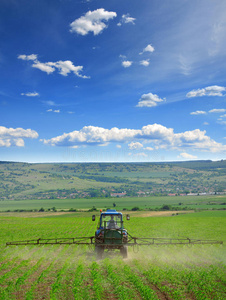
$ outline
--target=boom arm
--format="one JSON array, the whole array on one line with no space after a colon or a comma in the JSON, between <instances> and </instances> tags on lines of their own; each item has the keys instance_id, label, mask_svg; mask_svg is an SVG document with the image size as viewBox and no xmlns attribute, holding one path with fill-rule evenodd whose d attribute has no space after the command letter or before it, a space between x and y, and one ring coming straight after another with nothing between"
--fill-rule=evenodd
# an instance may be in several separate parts
<instances>
[{"instance_id":1,"label":"boom arm","mask_svg":"<svg viewBox=\"0 0 226 300\"><path fill-rule=\"evenodd\" d=\"M68 238L62 238L46 239L42 239L40 238L36 240L30 240L20 241L8 242L7 241L6 246L15 245L43 245L62 244L72 244L89 245L94 244L93 240L95 237L93 236L91 237L86 237Z\"/></svg>"},{"instance_id":2,"label":"boom arm","mask_svg":"<svg viewBox=\"0 0 226 300\"><path fill-rule=\"evenodd\" d=\"M205 244L223 244L223 241L211 240L192 239L188 238L175 239L173 238L139 238L130 236L127 243L124 244L127 246L137 246L160 245L181 245L186 244L184 245ZM43 239L40 239L42 238L31 240L20 241L8 242L6 244L6 246L15 245L42 245L63 244L86 245L95 245L95 236L91 236L93 237L88 237L66 238Z\"/></svg>"},{"instance_id":3,"label":"boom arm","mask_svg":"<svg viewBox=\"0 0 226 300\"><path fill-rule=\"evenodd\" d=\"M223 241L209 240L194 239L186 238L177 239L173 238L142 238L130 237L130 238L128 241L128 246L132 246L136 245L140 246L151 245L177 245L186 244L190 245L195 244L223 244Z\"/></svg>"}]
</instances>

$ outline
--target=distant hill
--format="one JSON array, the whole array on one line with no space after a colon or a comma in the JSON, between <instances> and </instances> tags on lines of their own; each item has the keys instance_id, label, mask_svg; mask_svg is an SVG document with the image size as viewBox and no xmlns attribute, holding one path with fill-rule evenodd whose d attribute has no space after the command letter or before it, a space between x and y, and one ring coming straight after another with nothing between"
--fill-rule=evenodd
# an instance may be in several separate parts
<instances>
[{"instance_id":1,"label":"distant hill","mask_svg":"<svg viewBox=\"0 0 226 300\"><path fill-rule=\"evenodd\" d=\"M210 170L219 169L226 170L226 160L215 161L207 160L199 160L195 161L179 162L174 162L169 164L176 165L181 166L181 167L193 169L198 170Z\"/></svg>"},{"instance_id":2,"label":"distant hill","mask_svg":"<svg viewBox=\"0 0 226 300\"><path fill-rule=\"evenodd\" d=\"M150 163L35 163L5 162L0 160L0 200L9 199L42 199L61 198L106 197L111 197L111 195L125 196L166 195L170 194L199 193L209 193L222 192L226 190L226 160L217 161L205 160L201 161L172 162Z\"/></svg>"}]
</instances>

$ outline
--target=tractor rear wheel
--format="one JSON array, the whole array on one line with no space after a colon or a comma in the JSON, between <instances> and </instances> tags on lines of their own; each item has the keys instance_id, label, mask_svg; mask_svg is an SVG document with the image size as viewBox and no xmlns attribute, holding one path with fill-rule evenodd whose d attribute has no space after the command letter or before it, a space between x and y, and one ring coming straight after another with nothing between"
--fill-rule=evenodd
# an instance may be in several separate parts
<instances>
[{"instance_id":1,"label":"tractor rear wheel","mask_svg":"<svg viewBox=\"0 0 226 300\"><path fill-rule=\"evenodd\" d=\"M123 246L120 250L120 252L123 258L127 258L128 256L128 250L127 246Z\"/></svg>"}]
</instances>

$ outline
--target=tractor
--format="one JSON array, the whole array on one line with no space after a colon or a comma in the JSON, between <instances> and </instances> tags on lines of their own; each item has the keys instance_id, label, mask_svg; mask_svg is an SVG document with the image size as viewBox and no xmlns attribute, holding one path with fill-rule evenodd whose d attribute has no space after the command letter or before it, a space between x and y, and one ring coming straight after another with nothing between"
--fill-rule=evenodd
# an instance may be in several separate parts
<instances>
[{"instance_id":1,"label":"tractor","mask_svg":"<svg viewBox=\"0 0 226 300\"><path fill-rule=\"evenodd\" d=\"M100 218L97 229L95 233L95 250L98 258L102 258L103 253L106 248L111 250L115 249L119 249L121 254L123 258L127 258L127 253L128 235L127 231L123 225L123 218L122 213L115 210L108 209L105 213L101 211ZM91 220L95 221L95 215L93 215ZM129 215L127 215L127 220L130 220Z\"/></svg>"}]
</instances>

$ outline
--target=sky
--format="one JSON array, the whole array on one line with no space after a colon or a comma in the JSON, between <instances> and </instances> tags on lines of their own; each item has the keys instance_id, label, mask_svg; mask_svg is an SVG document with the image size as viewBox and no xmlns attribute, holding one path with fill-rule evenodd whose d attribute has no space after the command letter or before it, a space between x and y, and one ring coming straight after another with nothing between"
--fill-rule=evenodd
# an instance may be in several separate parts
<instances>
[{"instance_id":1,"label":"sky","mask_svg":"<svg viewBox=\"0 0 226 300\"><path fill-rule=\"evenodd\" d=\"M225 159L226 147L226 20L226 0L220 0L43 0L0 0L0 161L43 162L157 162L199 160L218 160Z\"/></svg>"}]
</instances>

